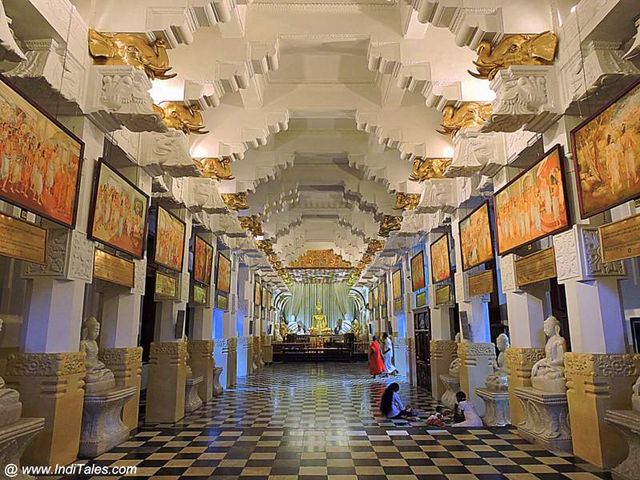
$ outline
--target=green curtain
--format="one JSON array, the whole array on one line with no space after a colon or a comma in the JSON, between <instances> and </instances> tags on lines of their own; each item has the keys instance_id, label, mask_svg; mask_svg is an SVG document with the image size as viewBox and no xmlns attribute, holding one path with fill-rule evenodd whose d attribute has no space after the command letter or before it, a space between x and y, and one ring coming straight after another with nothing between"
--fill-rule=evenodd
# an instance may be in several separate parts
<instances>
[{"instance_id":1,"label":"green curtain","mask_svg":"<svg viewBox=\"0 0 640 480\"><path fill-rule=\"evenodd\" d=\"M327 317L329 327L333 329L337 325L338 318L351 324L355 310L355 303L353 298L349 296L350 287L345 283L322 284L318 283L295 283L290 287L291 297L285 308L287 323L301 321L307 328L311 327L316 305L320 304L323 308L323 312Z\"/></svg>"}]
</instances>

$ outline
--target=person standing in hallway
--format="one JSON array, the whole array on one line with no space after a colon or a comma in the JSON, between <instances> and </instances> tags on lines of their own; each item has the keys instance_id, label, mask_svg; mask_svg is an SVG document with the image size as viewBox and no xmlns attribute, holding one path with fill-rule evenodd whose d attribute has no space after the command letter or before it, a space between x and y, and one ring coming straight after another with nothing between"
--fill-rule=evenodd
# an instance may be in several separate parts
<instances>
[{"instance_id":1,"label":"person standing in hallway","mask_svg":"<svg viewBox=\"0 0 640 480\"><path fill-rule=\"evenodd\" d=\"M393 362L393 344L391 339L387 332L382 333L383 342L382 351L384 360L384 364L385 372L389 375L395 375L398 371L395 366Z\"/></svg>"},{"instance_id":2,"label":"person standing in hallway","mask_svg":"<svg viewBox=\"0 0 640 480\"><path fill-rule=\"evenodd\" d=\"M373 378L385 372L385 368L382 357L380 344L377 337L375 335L369 347L369 372Z\"/></svg>"}]
</instances>

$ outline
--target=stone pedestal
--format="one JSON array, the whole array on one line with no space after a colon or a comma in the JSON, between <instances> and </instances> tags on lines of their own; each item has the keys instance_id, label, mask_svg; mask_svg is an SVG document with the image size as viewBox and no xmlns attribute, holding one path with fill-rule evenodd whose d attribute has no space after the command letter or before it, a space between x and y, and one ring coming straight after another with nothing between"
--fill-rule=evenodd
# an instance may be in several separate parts
<instances>
[{"instance_id":1,"label":"stone pedestal","mask_svg":"<svg viewBox=\"0 0 640 480\"><path fill-rule=\"evenodd\" d=\"M84 352L65 352L63 353L18 353L10 356L7 364L5 378L8 387L18 390L21 394L24 417L45 417L44 429L27 447L22 458L23 463L29 465L45 465L68 464L76 459L78 452L82 418L84 392L83 388L86 371L84 363Z\"/></svg>"},{"instance_id":2,"label":"stone pedestal","mask_svg":"<svg viewBox=\"0 0 640 480\"><path fill-rule=\"evenodd\" d=\"M202 384L203 380L202 376L190 376L186 379L185 392L185 412L190 413L198 409L202 406L203 402L198 393L198 387Z\"/></svg>"},{"instance_id":3,"label":"stone pedestal","mask_svg":"<svg viewBox=\"0 0 640 480\"><path fill-rule=\"evenodd\" d=\"M203 402L207 402L213 398L213 372L214 368L213 349L213 340L189 340L187 345L189 356L188 362L194 376L201 376L203 380L198 387L198 394Z\"/></svg>"},{"instance_id":4,"label":"stone pedestal","mask_svg":"<svg viewBox=\"0 0 640 480\"><path fill-rule=\"evenodd\" d=\"M450 363L457 357L457 345L455 341L451 340L430 340L431 371L432 385L432 394L433 398L441 398L447 390L445 383L441 379L441 375L447 375Z\"/></svg>"},{"instance_id":5,"label":"stone pedestal","mask_svg":"<svg viewBox=\"0 0 640 480\"><path fill-rule=\"evenodd\" d=\"M45 419L41 418L22 418L17 421L0 428L0 478L10 478L5 473L5 469L8 464L14 464L17 468L17 472L20 472L21 458L25 449L34 436L44 429ZM33 478L19 473L14 478L25 480Z\"/></svg>"},{"instance_id":6,"label":"stone pedestal","mask_svg":"<svg viewBox=\"0 0 640 480\"><path fill-rule=\"evenodd\" d=\"M136 393L136 387L123 387L101 393L85 394L82 418L82 427L80 441L79 456L86 458L92 458L98 456L125 441L129 436L130 430L126 424L122 422L123 407Z\"/></svg>"},{"instance_id":7,"label":"stone pedestal","mask_svg":"<svg viewBox=\"0 0 640 480\"><path fill-rule=\"evenodd\" d=\"M223 388L220 383L220 377L222 373L223 369L222 367L214 367L213 378L213 397L217 397L221 396L223 392Z\"/></svg>"},{"instance_id":8,"label":"stone pedestal","mask_svg":"<svg viewBox=\"0 0 640 480\"><path fill-rule=\"evenodd\" d=\"M536 443L551 451L562 451L571 452L571 429L569 423L569 417L567 395L563 393L548 393L529 388L515 388L514 393L520 402L524 417L517 425L518 432L523 438Z\"/></svg>"},{"instance_id":9,"label":"stone pedestal","mask_svg":"<svg viewBox=\"0 0 640 480\"><path fill-rule=\"evenodd\" d=\"M446 374L440 375L440 380L445 387L445 390L440 400L443 406L450 409L454 409L456 402L456 394L460 389L460 382L459 378Z\"/></svg>"},{"instance_id":10,"label":"stone pedestal","mask_svg":"<svg viewBox=\"0 0 640 480\"><path fill-rule=\"evenodd\" d=\"M263 364L267 365L271 365L273 362L273 351L272 340L270 336L264 336L262 342L263 345L262 350L262 354Z\"/></svg>"},{"instance_id":11,"label":"stone pedestal","mask_svg":"<svg viewBox=\"0 0 640 480\"><path fill-rule=\"evenodd\" d=\"M237 382L237 337L227 338L226 347L226 352L222 352L227 354L227 388L231 388L236 386Z\"/></svg>"},{"instance_id":12,"label":"stone pedestal","mask_svg":"<svg viewBox=\"0 0 640 480\"><path fill-rule=\"evenodd\" d=\"M484 388L482 389L477 389L477 394L485 402L485 413L483 420L486 426L491 426L502 427L511 424L509 402L509 393L506 391L502 392L496 391L492 391Z\"/></svg>"},{"instance_id":13,"label":"stone pedestal","mask_svg":"<svg viewBox=\"0 0 640 480\"><path fill-rule=\"evenodd\" d=\"M614 480L633 480L637 479L640 473L640 412L627 410L614 410L612 411L607 411L605 417L606 422L617 427L625 439L628 446L628 454L619 465L612 469L612 473ZM623 454L626 450L622 449Z\"/></svg>"},{"instance_id":14,"label":"stone pedestal","mask_svg":"<svg viewBox=\"0 0 640 480\"><path fill-rule=\"evenodd\" d=\"M531 387L531 371L533 366L536 362L544 357L544 350L535 348L519 348L511 347L506 350L507 360L508 384L510 417L512 424L516 425L524 420L524 412L521 404L514 392L516 388L525 387Z\"/></svg>"},{"instance_id":15,"label":"stone pedestal","mask_svg":"<svg viewBox=\"0 0 640 480\"><path fill-rule=\"evenodd\" d=\"M132 347L130 348L102 348L99 352L99 357L106 367L112 371L118 387L135 387L135 393L125 404L122 411L122 421L127 427L130 433L134 432L138 427L138 423L140 396L142 361L142 347Z\"/></svg>"},{"instance_id":16,"label":"stone pedestal","mask_svg":"<svg viewBox=\"0 0 640 480\"><path fill-rule=\"evenodd\" d=\"M630 394L632 387L638 376L636 365L640 364L640 355L573 353L566 353L564 358L567 383L567 395L572 431L573 452L577 456L603 469L611 468L624 460L625 442L617 430L605 422L605 411L610 410L632 410Z\"/></svg>"},{"instance_id":17,"label":"stone pedestal","mask_svg":"<svg viewBox=\"0 0 640 480\"><path fill-rule=\"evenodd\" d=\"M487 376L493 373L493 362L496 357L496 351L495 346L491 343L479 343L463 342L458 345L458 356L461 360L460 375L460 390L466 393L468 400L472 401L480 417L484 415L484 403L477 394L477 389L484 387Z\"/></svg>"},{"instance_id":18,"label":"stone pedestal","mask_svg":"<svg viewBox=\"0 0 640 480\"><path fill-rule=\"evenodd\" d=\"M155 342L151 343L145 421L147 423L174 423L183 418L185 409L184 407L187 366L186 360L187 354L187 346L185 342Z\"/></svg>"}]
</instances>

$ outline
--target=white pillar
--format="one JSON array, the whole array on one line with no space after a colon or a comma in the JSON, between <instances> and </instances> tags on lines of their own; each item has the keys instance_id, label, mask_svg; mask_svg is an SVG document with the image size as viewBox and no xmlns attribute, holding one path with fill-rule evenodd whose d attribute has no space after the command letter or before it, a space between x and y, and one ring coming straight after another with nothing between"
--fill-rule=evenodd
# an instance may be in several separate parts
<instances>
[{"instance_id":1,"label":"white pillar","mask_svg":"<svg viewBox=\"0 0 640 480\"><path fill-rule=\"evenodd\" d=\"M112 348L119 348L132 347L138 345L138 336L142 297L139 293L123 292L121 287L108 288L103 294L102 325L100 339L101 347Z\"/></svg>"}]
</instances>

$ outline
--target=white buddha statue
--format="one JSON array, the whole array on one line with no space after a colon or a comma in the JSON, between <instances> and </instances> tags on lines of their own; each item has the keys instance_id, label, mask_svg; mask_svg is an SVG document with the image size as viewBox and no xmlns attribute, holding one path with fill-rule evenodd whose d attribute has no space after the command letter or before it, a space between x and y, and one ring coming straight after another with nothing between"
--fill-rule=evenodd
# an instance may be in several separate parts
<instances>
[{"instance_id":1,"label":"white buddha statue","mask_svg":"<svg viewBox=\"0 0 640 480\"><path fill-rule=\"evenodd\" d=\"M632 409L640 414L640 376L635 383L632 388L633 389L632 402Z\"/></svg>"},{"instance_id":2,"label":"white buddha statue","mask_svg":"<svg viewBox=\"0 0 640 480\"><path fill-rule=\"evenodd\" d=\"M87 371L85 378L85 392L89 394L102 392L111 389L115 387L115 379L112 371L108 369L98 358L99 349L97 341L100 331L100 324L95 317L90 317L83 323L82 335L82 339L80 343L80 351L85 352L85 366Z\"/></svg>"},{"instance_id":3,"label":"white buddha statue","mask_svg":"<svg viewBox=\"0 0 640 480\"><path fill-rule=\"evenodd\" d=\"M20 400L19 394L16 390L5 387L4 379L0 376L0 427L11 424L17 421L21 418L22 410L22 404ZM2 331L3 321L0 317L0 332Z\"/></svg>"},{"instance_id":4,"label":"white buddha statue","mask_svg":"<svg viewBox=\"0 0 640 480\"><path fill-rule=\"evenodd\" d=\"M564 371L564 355L566 351L566 341L560 334L560 323L554 316L550 316L544 322L544 333L548 338L545 348L545 357L534 364L531 373L532 386L539 390L552 393L564 393L566 390L566 383Z\"/></svg>"},{"instance_id":5,"label":"white buddha statue","mask_svg":"<svg viewBox=\"0 0 640 480\"><path fill-rule=\"evenodd\" d=\"M508 379L506 361L506 351L510 345L510 341L507 335L502 333L496 338L496 345L499 351L497 358L493 363L494 372L486 378L485 383L488 389L492 391L506 391L508 388Z\"/></svg>"},{"instance_id":6,"label":"white buddha statue","mask_svg":"<svg viewBox=\"0 0 640 480\"><path fill-rule=\"evenodd\" d=\"M456 357L457 358L453 359L449 366L449 375L458 378L461 366L461 362L460 358ZM455 336L455 341L458 346L461 342L461 335L462 334L458 333Z\"/></svg>"}]
</instances>

